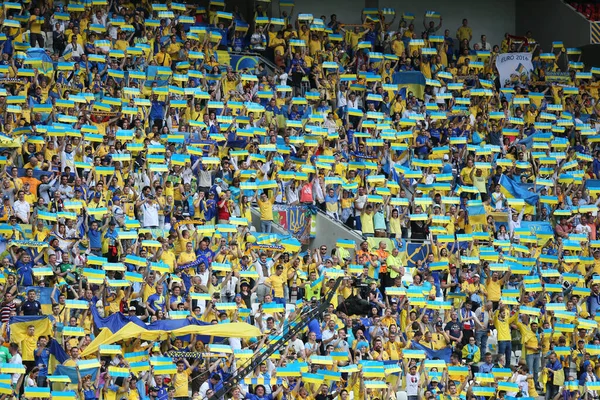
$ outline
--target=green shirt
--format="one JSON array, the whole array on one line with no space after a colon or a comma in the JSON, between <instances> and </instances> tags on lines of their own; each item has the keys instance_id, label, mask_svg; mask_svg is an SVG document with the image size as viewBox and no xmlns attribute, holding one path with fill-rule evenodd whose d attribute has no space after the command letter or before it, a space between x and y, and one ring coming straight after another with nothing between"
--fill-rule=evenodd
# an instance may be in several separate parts
<instances>
[{"instance_id":1,"label":"green shirt","mask_svg":"<svg viewBox=\"0 0 600 400\"><path fill-rule=\"evenodd\" d=\"M0 363L8 363L8 362L12 357L7 347L3 346L0 346Z\"/></svg>"}]
</instances>

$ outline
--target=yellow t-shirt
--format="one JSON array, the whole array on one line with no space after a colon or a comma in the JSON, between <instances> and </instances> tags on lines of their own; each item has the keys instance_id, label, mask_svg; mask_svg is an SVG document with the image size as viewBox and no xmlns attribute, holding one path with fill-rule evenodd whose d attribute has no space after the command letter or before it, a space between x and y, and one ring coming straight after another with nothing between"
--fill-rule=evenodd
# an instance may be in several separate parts
<instances>
[{"instance_id":1,"label":"yellow t-shirt","mask_svg":"<svg viewBox=\"0 0 600 400\"><path fill-rule=\"evenodd\" d=\"M494 315L494 325L498 332L497 337L499 341L510 341L511 337L510 324L514 323L517 319L520 314L516 313L512 316L508 318L503 320L503 321L499 319L499 314L500 310L497 310Z\"/></svg>"},{"instance_id":2,"label":"yellow t-shirt","mask_svg":"<svg viewBox=\"0 0 600 400\"><path fill-rule=\"evenodd\" d=\"M349 42L352 49L356 48L360 39L366 34L366 31L365 31L357 34L358 33L351 32L348 34L349 38Z\"/></svg>"},{"instance_id":3,"label":"yellow t-shirt","mask_svg":"<svg viewBox=\"0 0 600 400\"><path fill-rule=\"evenodd\" d=\"M128 46L128 42L124 40L117 40L114 45L115 49L119 50L124 51L126 50Z\"/></svg>"},{"instance_id":4,"label":"yellow t-shirt","mask_svg":"<svg viewBox=\"0 0 600 400\"><path fill-rule=\"evenodd\" d=\"M30 33L39 34L41 34L42 23L40 22L40 18L42 18L34 15L31 15L29 21L31 22L30 29Z\"/></svg>"},{"instance_id":5,"label":"yellow t-shirt","mask_svg":"<svg viewBox=\"0 0 600 400\"><path fill-rule=\"evenodd\" d=\"M460 175L465 185L472 185L473 183L470 174L474 167L464 167L461 172Z\"/></svg>"},{"instance_id":6,"label":"yellow t-shirt","mask_svg":"<svg viewBox=\"0 0 600 400\"><path fill-rule=\"evenodd\" d=\"M261 218L261 220L266 221L273 221L273 213L272 204L274 204L274 198L270 198L266 201L264 201L260 199L257 200L259 206Z\"/></svg>"},{"instance_id":7,"label":"yellow t-shirt","mask_svg":"<svg viewBox=\"0 0 600 400\"><path fill-rule=\"evenodd\" d=\"M374 233L374 227L373 218L374 214L367 214L365 211L361 216L362 232L365 233Z\"/></svg>"},{"instance_id":8,"label":"yellow t-shirt","mask_svg":"<svg viewBox=\"0 0 600 400\"><path fill-rule=\"evenodd\" d=\"M191 373L191 369L187 368L182 372L178 372L173 375L173 385L175 389L174 397L189 397L188 391L189 385L189 376Z\"/></svg>"},{"instance_id":9,"label":"yellow t-shirt","mask_svg":"<svg viewBox=\"0 0 600 400\"><path fill-rule=\"evenodd\" d=\"M487 300L489 301L493 301L495 302L500 300L501 296L501 287L502 285L500 280L494 281L491 279L489 279L486 286L487 294Z\"/></svg>"},{"instance_id":10,"label":"yellow t-shirt","mask_svg":"<svg viewBox=\"0 0 600 400\"><path fill-rule=\"evenodd\" d=\"M168 251L163 251L160 258L161 260L162 261L170 267L171 271L173 271L176 258L174 253L170 250L166 250Z\"/></svg>"},{"instance_id":11,"label":"yellow t-shirt","mask_svg":"<svg viewBox=\"0 0 600 400\"><path fill-rule=\"evenodd\" d=\"M400 56L405 52L405 48L404 43L400 40L396 40L392 42L392 50L396 56Z\"/></svg>"},{"instance_id":12,"label":"yellow t-shirt","mask_svg":"<svg viewBox=\"0 0 600 400\"><path fill-rule=\"evenodd\" d=\"M275 274L270 276L266 281L271 287L274 293L274 297L281 298L285 297L284 296L284 285L286 280L283 273L281 274L283 275L277 275Z\"/></svg>"},{"instance_id":13,"label":"yellow t-shirt","mask_svg":"<svg viewBox=\"0 0 600 400\"><path fill-rule=\"evenodd\" d=\"M462 26L458 29L457 34L457 36L460 41L465 40L463 39L470 40L472 36L472 29L469 27Z\"/></svg>"},{"instance_id":14,"label":"yellow t-shirt","mask_svg":"<svg viewBox=\"0 0 600 400\"><path fill-rule=\"evenodd\" d=\"M120 305L122 300L125 296L123 290L119 290L114 294L114 298L112 301L108 301L108 308L110 313L112 314L120 311Z\"/></svg>"},{"instance_id":15,"label":"yellow t-shirt","mask_svg":"<svg viewBox=\"0 0 600 400\"><path fill-rule=\"evenodd\" d=\"M190 263L196 260L196 256L194 252L189 253L185 252L182 252L179 256L177 260L178 264L181 265Z\"/></svg>"},{"instance_id":16,"label":"yellow t-shirt","mask_svg":"<svg viewBox=\"0 0 600 400\"><path fill-rule=\"evenodd\" d=\"M34 355L37 345L37 337L27 335L23 340L20 345L22 352L22 361L35 361Z\"/></svg>"}]
</instances>

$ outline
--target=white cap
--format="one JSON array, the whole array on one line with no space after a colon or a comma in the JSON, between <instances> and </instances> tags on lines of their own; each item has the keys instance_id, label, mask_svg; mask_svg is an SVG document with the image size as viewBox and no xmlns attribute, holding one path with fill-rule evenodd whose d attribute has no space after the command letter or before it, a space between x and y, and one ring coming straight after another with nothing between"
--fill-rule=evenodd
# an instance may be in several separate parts
<instances>
[{"instance_id":1,"label":"white cap","mask_svg":"<svg viewBox=\"0 0 600 400\"><path fill-rule=\"evenodd\" d=\"M444 154L443 159L445 161L449 160L449 156L448 154Z\"/></svg>"}]
</instances>

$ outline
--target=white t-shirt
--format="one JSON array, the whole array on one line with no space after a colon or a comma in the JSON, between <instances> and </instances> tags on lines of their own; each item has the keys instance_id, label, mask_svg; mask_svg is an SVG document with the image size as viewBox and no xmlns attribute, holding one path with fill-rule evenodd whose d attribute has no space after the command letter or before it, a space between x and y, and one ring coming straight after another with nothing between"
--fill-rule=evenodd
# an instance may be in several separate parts
<instances>
[{"instance_id":1,"label":"white t-shirt","mask_svg":"<svg viewBox=\"0 0 600 400\"><path fill-rule=\"evenodd\" d=\"M586 234L589 238L589 236L591 233L591 229L588 225L584 225L580 223L576 226L575 231L578 234Z\"/></svg>"},{"instance_id":2,"label":"white t-shirt","mask_svg":"<svg viewBox=\"0 0 600 400\"><path fill-rule=\"evenodd\" d=\"M12 364L22 364L22 359L21 355L17 353L10 359L9 363ZM15 384L17 383L20 378L21 374L15 373L13 373L12 376L12 383Z\"/></svg>"},{"instance_id":3,"label":"white t-shirt","mask_svg":"<svg viewBox=\"0 0 600 400\"><path fill-rule=\"evenodd\" d=\"M293 348L296 353L297 354L298 354L302 351L304 351L305 347L304 343L301 340L297 338L296 340L289 342L288 346L289 348Z\"/></svg>"},{"instance_id":4,"label":"white t-shirt","mask_svg":"<svg viewBox=\"0 0 600 400\"><path fill-rule=\"evenodd\" d=\"M149 204L145 202L142 206L143 214L143 224L144 228L148 227L157 226L159 225L159 217L158 213L159 209L159 205L156 203Z\"/></svg>"},{"instance_id":5,"label":"white t-shirt","mask_svg":"<svg viewBox=\"0 0 600 400\"><path fill-rule=\"evenodd\" d=\"M27 201L22 201L18 200L14 202L13 207L16 216L26 223L29 221L30 205Z\"/></svg>"},{"instance_id":6,"label":"white t-shirt","mask_svg":"<svg viewBox=\"0 0 600 400\"><path fill-rule=\"evenodd\" d=\"M419 374L412 375L409 373L407 373L406 378L406 390L407 396L416 396L418 395L418 391L420 378Z\"/></svg>"},{"instance_id":7,"label":"white t-shirt","mask_svg":"<svg viewBox=\"0 0 600 400\"><path fill-rule=\"evenodd\" d=\"M355 201L355 207L357 206L363 209L364 209L365 206L367 201L367 195L361 195L363 196L359 196ZM362 212L355 208L355 215L357 216L361 216L362 214Z\"/></svg>"},{"instance_id":8,"label":"white t-shirt","mask_svg":"<svg viewBox=\"0 0 600 400\"><path fill-rule=\"evenodd\" d=\"M337 331L335 330L328 329L322 332L322 337L323 341L329 340L329 339L333 338Z\"/></svg>"},{"instance_id":9,"label":"white t-shirt","mask_svg":"<svg viewBox=\"0 0 600 400\"><path fill-rule=\"evenodd\" d=\"M231 295L229 296L235 296L238 279L237 277L233 276L225 283L223 284L220 292L221 296L226 296L227 292Z\"/></svg>"}]
</instances>

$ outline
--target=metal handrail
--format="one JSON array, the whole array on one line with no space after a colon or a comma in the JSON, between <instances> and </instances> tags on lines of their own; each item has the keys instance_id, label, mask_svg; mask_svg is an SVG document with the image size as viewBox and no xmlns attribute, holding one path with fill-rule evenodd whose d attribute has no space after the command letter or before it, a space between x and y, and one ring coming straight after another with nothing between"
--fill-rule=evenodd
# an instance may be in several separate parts
<instances>
[{"instance_id":1,"label":"metal handrail","mask_svg":"<svg viewBox=\"0 0 600 400\"><path fill-rule=\"evenodd\" d=\"M340 276L336 281L333 288L329 291L326 298L316 307L311 308L300 314L289 324L289 329L275 342L248 360L244 366L237 370L233 376L226 382L224 382L223 387L212 396L209 400L216 400L220 399L236 386L258 366L269 358L273 354L283 348L292 337L303 331L310 321L322 314L327 309L343 280Z\"/></svg>"}]
</instances>

